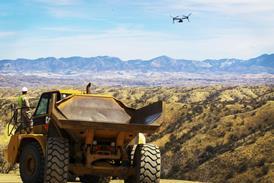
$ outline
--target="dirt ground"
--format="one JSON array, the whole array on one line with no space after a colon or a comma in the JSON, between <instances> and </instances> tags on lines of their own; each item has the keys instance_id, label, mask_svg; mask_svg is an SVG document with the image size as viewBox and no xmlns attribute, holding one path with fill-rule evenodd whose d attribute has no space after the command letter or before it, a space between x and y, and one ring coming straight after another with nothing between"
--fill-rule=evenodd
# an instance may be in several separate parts
<instances>
[{"instance_id":1,"label":"dirt ground","mask_svg":"<svg viewBox=\"0 0 274 183\"><path fill-rule=\"evenodd\" d=\"M0 174L0 183L21 183L21 180L19 175L17 174ZM161 180L161 183L194 183L190 181L174 180ZM119 180L115 180L110 183L122 183L124 182Z\"/></svg>"}]
</instances>

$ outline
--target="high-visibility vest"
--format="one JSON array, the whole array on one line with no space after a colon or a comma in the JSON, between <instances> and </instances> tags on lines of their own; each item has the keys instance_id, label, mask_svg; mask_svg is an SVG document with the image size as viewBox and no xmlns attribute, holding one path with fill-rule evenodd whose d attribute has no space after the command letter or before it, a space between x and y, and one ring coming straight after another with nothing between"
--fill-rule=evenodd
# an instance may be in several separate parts
<instances>
[{"instance_id":1,"label":"high-visibility vest","mask_svg":"<svg viewBox=\"0 0 274 183\"><path fill-rule=\"evenodd\" d=\"M25 96L21 95L18 97L18 104L19 108L22 108L23 107L23 103L24 97Z\"/></svg>"}]
</instances>

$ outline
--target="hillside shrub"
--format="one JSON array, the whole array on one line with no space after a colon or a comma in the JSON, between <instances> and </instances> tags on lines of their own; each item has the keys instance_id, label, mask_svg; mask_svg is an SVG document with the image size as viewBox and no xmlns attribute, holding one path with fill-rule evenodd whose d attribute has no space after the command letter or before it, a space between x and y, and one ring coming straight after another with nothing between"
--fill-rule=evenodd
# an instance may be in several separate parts
<instances>
[{"instance_id":1,"label":"hillside shrub","mask_svg":"<svg viewBox=\"0 0 274 183\"><path fill-rule=\"evenodd\" d=\"M12 169L14 168L12 167L10 167L7 162L4 158L4 151L2 146L0 146L0 173L7 173Z\"/></svg>"}]
</instances>

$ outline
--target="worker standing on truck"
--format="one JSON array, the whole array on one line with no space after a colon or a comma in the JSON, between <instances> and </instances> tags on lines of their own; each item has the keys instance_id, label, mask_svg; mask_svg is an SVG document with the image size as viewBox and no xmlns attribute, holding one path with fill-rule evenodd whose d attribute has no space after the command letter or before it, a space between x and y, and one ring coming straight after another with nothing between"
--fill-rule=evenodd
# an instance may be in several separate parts
<instances>
[{"instance_id":1,"label":"worker standing on truck","mask_svg":"<svg viewBox=\"0 0 274 183\"><path fill-rule=\"evenodd\" d=\"M31 117L30 106L29 101L27 95L28 90L27 87L23 87L21 91L22 91L22 93L18 98L18 108L20 109L21 125L22 125L21 128L26 130L29 131L31 124Z\"/></svg>"}]
</instances>

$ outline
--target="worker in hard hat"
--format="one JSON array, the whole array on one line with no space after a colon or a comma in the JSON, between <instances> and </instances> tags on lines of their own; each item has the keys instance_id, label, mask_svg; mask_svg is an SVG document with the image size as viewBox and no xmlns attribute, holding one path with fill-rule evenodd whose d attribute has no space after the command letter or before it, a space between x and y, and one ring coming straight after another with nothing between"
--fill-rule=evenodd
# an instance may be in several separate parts
<instances>
[{"instance_id":1,"label":"worker in hard hat","mask_svg":"<svg viewBox=\"0 0 274 183\"><path fill-rule=\"evenodd\" d=\"M26 87L23 87L21 91L22 91L22 93L18 98L18 108L20 109L21 113L21 115L22 129L29 131L31 123L31 115L30 106L27 94L28 90Z\"/></svg>"}]
</instances>

